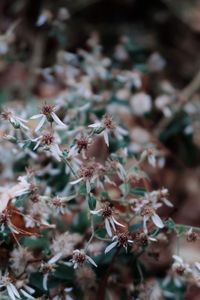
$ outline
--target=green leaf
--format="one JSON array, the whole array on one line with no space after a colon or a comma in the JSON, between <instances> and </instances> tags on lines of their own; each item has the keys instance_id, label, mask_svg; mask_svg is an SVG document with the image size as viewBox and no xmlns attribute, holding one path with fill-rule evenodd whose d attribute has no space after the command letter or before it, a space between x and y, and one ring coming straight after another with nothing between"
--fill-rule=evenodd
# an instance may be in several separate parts
<instances>
[{"instance_id":1,"label":"green leaf","mask_svg":"<svg viewBox=\"0 0 200 300\"><path fill-rule=\"evenodd\" d=\"M90 210L94 210L96 207L96 198L94 196L88 195L88 205L90 209Z\"/></svg>"},{"instance_id":2,"label":"green leaf","mask_svg":"<svg viewBox=\"0 0 200 300\"><path fill-rule=\"evenodd\" d=\"M165 227L166 225L167 229L172 230L174 230L175 226L175 225L174 221L170 218L169 219L165 221Z\"/></svg>"},{"instance_id":3,"label":"green leaf","mask_svg":"<svg viewBox=\"0 0 200 300\"><path fill-rule=\"evenodd\" d=\"M18 208L23 206L25 201L28 199L29 195L29 193L25 193L27 194L24 194L18 197L16 197L15 206Z\"/></svg>"},{"instance_id":4,"label":"green leaf","mask_svg":"<svg viewBox=\"0 0 200 300\"><path fill-rule=\"evenodd\" d=\"M141 222L142 223L133 224L129 226L129 231L130 233L139 230L137 229L141 229L143 227L143 223Z\"/></svg>"},{"instance_id":5,"label":"green leaf","mask_svg":"<svg viewBox=\"0 0 200 300\"><path fill-rule=\"evenodd\" d=\"M124 197L128 196L130 189L130 185L128 183L124 183L120 185L120 190L121 190Z\"/></svg>"},{"instance_id":6,"label":"green leaf","mask_svg":"<svg viewBox=\"0 0 200 300\"><path fill-rule=\"evenodd\" d=\"M104 238L105 237L107 232L106 233L106 229L102 228L98 228L100 229L95 230L94 235L95 233L95 236L102 238Z\"/></svg>"},{"instance_id":7,"label":"green leaf","mask_svg":"<svg viewBox=\"0 0 200 300\"><path fill-rule=\"evenodd\" d=\"M130 190L130 193L138 196L144 196L146 192L146 189L142 187L137 187L135 188Z\"/></svg>"},{"instance_id":8,"label":"green leaf","mask_svg":"<svg viewBox=\"0 0 200 300\"><path fill-rule=\"evenodd\" d=\"M74 275L74 269L71 267L61 264L57 266L55 272L54 271L53 276L60 279L65 280L73 281Z\"/></svg>"},{"instance_id":9,"label":"green leaf","mask_svg":"<svg viewBox=\"0 0 200 300\"><path fill-rule=\"evenodd\" d=\"M43 237L25 237L22 239L22 243L24 247L27 247L33 249L47 249L49 248L49 244L47 238Z\"/></svg>"}]
</instances>

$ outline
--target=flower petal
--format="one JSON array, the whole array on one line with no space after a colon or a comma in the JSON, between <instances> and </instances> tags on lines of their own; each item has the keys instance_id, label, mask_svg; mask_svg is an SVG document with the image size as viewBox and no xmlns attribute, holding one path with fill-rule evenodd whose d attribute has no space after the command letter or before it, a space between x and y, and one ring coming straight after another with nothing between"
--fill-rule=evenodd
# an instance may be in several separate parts
<instances>
[{"instance_id":1,"label":"flower petal","mask_svg":"<svg viewBox=\"0 0 200 300\"><path fill-rule=\"evenodd\" d=\"M40 118L44 116L43 114L38 114L33 116L29 119L36 119Z\"/></svg>"},{"instance_id":2,"label":"flower petal","mask_svg":"<svg viewBox=\"0 0 200 300\"><path fill-rule=\"evenodd\" d=\"M62 122L54 112L52 112L51 115L53 119L56 123L62 127L65 127L66 129L67 125Z\"/></svg>"},{"instance_id":3,"label":"flower petal","mask_svg":"<svg viewBox=\"0 0 200 300\"><path fill-rule=\"evenodd\" d=\"M21 294L27 298L28 299L36 299L25 291L26 290L21 289L20 290Z\"/></svg>"},{"instance_id":4,"label":"flower petal","mask_svg":"<svg viewBox=\"0 0 200 300\"><path fill-rule=\"evenodd\" d=\"M48 262L48 264L53 264L59 260L61 258L62 254L60 251L59 253L53 256Z\"/></svg>"},{"instance_id":5,"label":"flower petal","mask_svg":"<svg viewBox=\"0 0 200 300\"><path fill-rule=\"evenodd\" d=\"M44 124L46 119L45 115L44 117L43 115L40 121L35 129L35 132L39 131Z\"/></svg>"},{"instance_id":6,"label":"flower petal","mask_svg":"<svg viewBox=\"0 0 200 300\"><path fill-rule=\"evenodd\" d=\"M74 185L82 181L84 179L82 177L80 178L70 182L70 184Z\"/></svg>"},{"instance_id":7,"label":"flower petal","mask_svg":"<svg viewBox=\"0 0 200 300\"><path fill-rule=\"evenodd\" d=\"M101 127L101 123L95 123L88 126L89 127L93 128L97 128Z\"/></svg>"},{"instance_id":8,"label":"flower petal","mask_svg":"<svg viewBox=\"0 0 200 300\"><path fill-rule=\"evenodd\" d=\"M171 256L174 257L172 258L178 262L178 263L183 264L183 260L180 256L176 255Z\"/></svg>"},{"instance_id":9,"label":"flower petal","mask_svg":"<svg viewBox=\"0 0 200 300\"><path fill-rule=\"evenodd\" d=\"M110 237L112 237L112 231L110 225L110 224L107 218L105 220L105 227L107 232Z\"/></svg>"},{"instance_id":10,"label":"flower petal","mask_svg":"<svg viewBox=\"0 0 200 300\"><path fill-rule=\"evenodd\" d=\"M89 180L86 180L86 190L88 194L89 194L91 190L91 186Z\"/></svg>"},{"instance_id":11,"label":"flower petal","mask_svg":"<svg viewBox=\"0 0 200 300\"><path fill-rule=\"evenodd\" d=\"M106 255L109 251L110 251L116 246L118 242L116 241L110 244L110 245L106 247L105 251L104 251Z\"/></svg>"},{"instance_id":12,"label":"flower petal","mask_svg":"<svg viewBox=\"0 0 200 300\"><path fill-rule=\"evenodd\" d=\"M87 260L93 265L96 267L97 267L97 265L92 258L86 255Z\"/></svg>"},{"instance_id":13,"label":"flower petal","mask_svg":"<svg viewBox=\"0 0 200 300\"><path fill-rule=\"evenodd\" d=\"M103 132L104 140L107 146L109 147L109 141L108 132L106 128Z\"/></svg>"},{"instance_id":14,"label":"flower petal","mask_svg":"<svg viewBox=\"0 0 200 300\"><path fill-rule=\"evenodd\" d=\"M158 215L154 213L151 218L152 218L153 223L159 228L163 228L164 226L164 225L161 219Z\"/></svg>"},{"instance_id":15,"label":"flower petal","mask_svg":"<svg viewBox=\"0 0 200 300\"><path fill-rule=\"evenodd\" d=\"M11 284L7 285L7 290L9 297L10 295L11 300L16 300L16 298L12 289L10 285Z\"/></svg>"},{"instance_id":16,"label":"flower petal","mask_svg":"<svg viewBox=\"0 0 200 300\"><path fill-rule=\"evenodd\" d=\"M112 218L115 224L119 225L118 226L124 227L126 226L120 223L113 217Z\"/></svg>"},{"instance_id":17,"label":"flower petal","mask_svg":"<svg viewBox=\"0 0 200 300\"><path fill-rule=\"evenodd\" d=\"M46 290L47 292L48 288L47 285L48 277L48 273L44 275L43 278L43 286L44 290Z\"/></svg>"},{"instance_id":18,"label":"flower petal","mask_svg":"<svg viewBox=\"0 0 200 300\"><path fill-rule=\"evenodd\" d=\"M12 291L17 298L21 298L19 293L15 286L13 285L15 284L9 283L10 288L11 286Z\"/></svg>"}]
</instances>

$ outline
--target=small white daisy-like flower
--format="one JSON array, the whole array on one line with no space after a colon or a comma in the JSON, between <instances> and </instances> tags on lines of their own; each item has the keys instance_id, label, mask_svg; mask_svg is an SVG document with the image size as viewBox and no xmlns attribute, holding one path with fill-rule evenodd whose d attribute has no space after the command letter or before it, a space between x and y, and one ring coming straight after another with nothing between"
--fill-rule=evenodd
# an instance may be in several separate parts
<instances>
[{"instance_id":1,"label":"small white daisy-like flower","mask_svg":"<svg viewBox=\"0 0 200 300\"><path fill-rule=\"evenodd\" d=\"M86 185L86 189L87 193L90 193L91 189L91 184L95 182L95 181L98 177L97 170L97 165L94 161L87 163L87 164L80 167L79 174L79 178L69 183L73 185L74 185L80 182L84 181Z\"/></svg>"},{"instance_id":2,"label":"small white daisy-like flower","mask_svg":"<svg viewBox=\"0 0 200 300\"><path fill-rule=\"evenodd\" d=\"M2 271L0 271L0 288L1 288L5 287L7 290L7 292L11 300L21 299L21 297L16 287L13 282L13 281L9 275L9 273L7 272L3 275L2 276Z\"/></svg>"},{"instance_id":3,"label":"small white daisy-like flower","mask_svg":"<svg viewBox=\"0 0 200 300\"><path fill-rule=\"evenodd\" d=\"M128 245L133 243L133 241L129 239L129 237L127 233L125 232L121 233L120 233L116 235L112 238L113 242L109 245L107 246L105 250L105 254L112 250L113 248L117 246L122 247L123 247L127 250Z\"/></svg>"},{"instance_id":4,"label":"small white daisy-like flower","mask_svg":"<svg viewBox=\"0 0 200 300\"><path fill-rule=\"evenodd\" d=\"M143 207L140 213L140 214L143 218L143 225L144 231L147 235L148 231L147 227L147 223L150 219L155 225L155 226L161 229L164 228L164 224L160 217L158 215L153 208L147 205L148 206Z\"/></svg>"},{"instance_id":5,"label":"small white daisy-like flower","mask_svg":"<svg viewBox=\"0 0 200 300\"><path fill-rule=\"evenodd\" d=\"M114 212L112 207L110 205L106 205L105 207L98 210L92 211L91 212L90 210L91 214L95 214L99 215L98 214L102 216L104 220L105 224L105 227L108 235L111 237L113 236L112 229L115 231L116 231L116 225L123 227L124 227L124 225L120 223L114 218L113 213Z\"/></svg>"},{"instance_id":6,"label":"small white daisy-like flower","mask_svg":"<svg viewBox=\"0 0 200 300\"><path fill-rule=\"evenodd\" d=\"M147 196L154 205L156 205L157 202L164 203L165 205L169 207L173 207L173 205L168 199L169 193L168 189L164 188L161 189L157 191L153 191L149 193L148 194Z\"/></svg>"},{"instance_id":7,"label":"small white daisy-like flower","mask_svg":"<svg viewBox=\"0 0 200 300\"><path fill-rule=\"evenodd\" d=\"M149 147L149 148L143 151L141 155L141 160L147 159L148 163L153 167L155 168L158 167L163 167L165 163L165 159L161 152L158 150L152 147Z\"/></svg>"},{"instance_id":8,"label":"small white daisy-like flower","mask_svg":"<svg viewBox=\"0 0 200 300\"><path fill-rule=\"evenodd\" d=\"M33 150L36 150L40 145L43 146L44 149L49 150L54 157L59 161L61 161L62 152L59 147L57 143L53 134L47 132L37 138L33 140L34 142L35 140L36 144Z\"/></svg>"},{"instance_id":9,"label":"small white daisy-like flower","mask_svg":"<svg viewBox=\"0 0 200 300\"><path fill-rule=\"evenodd\" d=\"M96 129L97 132L100 133L102 132L104 137L104 140L107 146L109 147L109 131L114 132L115 135L117 139L121 140L123 137L123 136L128 134L128 131L121 127L116 125L111 116L106 114L103 118L101 122L97 122L88 126L89 127Z\"/></svg>"},{"instance_id":10,"label":"small white daisy-like flower","mask_svg":"<svg viewBox=\"0 0 200 300\"><path fill-rule=\"evenodd\" d=\"M189 265L190 264L185 263L181 257L177 255L173 255L174 263L172 265L172 269L178 276L182 276L184 275L192 272L192 270Z\"/></svg>"},{"instance_id":11,"label":"small white daisy-like flower","mask_svg":"<svg viewBox=\"0 0 200 300\"><path fill-rule=\"evenodd\" d=\"M41 272L44 274L43 279L43 286L44 290L48 290L48 277L50 273L54 271L55 263L61 258L62 254L60 253L58 253L49 260L47 261L49 262L43 262L40 267Z\"/></svg>"},{"instance_id":12,"label":"small white daisy-like flower","mask_svg":"<svg viewBox=\"0 0 200 300\"><path fill-rule=\"evenodd\" d=\"M71 260L71 261L73 264L74 269L78 268L78 267L83 265L86 262L88 262L94 266L97 267L96 263L94 261L90 256L86 255L84 251L81 251L77 249L73 251L73 256Z\"/></svg>"},{"instance_id":13,"label":"small white daisy-like flower","mask_svg":"<svg viewBox=\"0 0 200 300\"><path fill-rule=\"evenodd\" d=\"M60 127L67 128L67 125L62 122L55 113L55 111L56 109L54 105L46 104L44 104L41 110L41 113L33 116L32 115L31 119L40 119L40 120L36 128L35 129L36 132L40 130L46 121L50 122L51 124L54 121L56 124L60 126Z\"/></svg>"},{"instance_id":14,"label":"small white daisy-like flower","mask_svg":"<svg viewBox=\"0 0 200 300\"><path fill-rule=\"evenodd\" d=\"M27 130L30 129L25 125L28 121L20 117L16 116L10 111L5 111L0 114L0 115L3 120L8 120L12 126L16 129L21 128L23 128Z\"/></svg>"}]
</instances>

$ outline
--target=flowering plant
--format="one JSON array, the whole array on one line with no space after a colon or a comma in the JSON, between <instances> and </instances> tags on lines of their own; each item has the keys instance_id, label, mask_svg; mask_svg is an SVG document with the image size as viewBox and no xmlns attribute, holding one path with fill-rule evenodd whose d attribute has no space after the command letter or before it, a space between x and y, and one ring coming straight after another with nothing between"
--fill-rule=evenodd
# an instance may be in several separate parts
<instances>
[{"instance_id":1,"label":"flowering plant","mask_svg":"<svg viewBox=\"0 0 200 300\"><path fill-rule=\"evenodd\" d=\"M60 51L54 65L36 70L43 80L51 86L55 81L60 88L54 95L46 98L42 105L35 105L40 99L34 102L27 102L25 106L19 101L1 107L0 140L0 150L1 154L0 171L2 176L0 191L0 299L23 299L76 300L95 299L99 300L160 299L183 299L184 290L190 285L200 288L200 263L198 259L188 262L180 251L180 241L185 240L189 244L199 241L199 227L176 223L169 215L176 210L169 180L164 180L168 159L174 158L174 154L164 143L176 132L188 137L195 127L193 118L195 105L188 107L187 101L183 100L183 112L181 106L181 101L175 100L178 93L171 85L164 82L160 83L161 95L145 86L146 76L161 72L166 63L157 53L153 53L144 65L147 75L135 65L126 68L126 63L131 57L131 47L129 39L122 37L119 44L115 46L113 57L108 57L103 53L98 34L93 33L87 43L87 50L79 49L73 53L65 51ZM67 10L61 10L52 26L59 30L70 16ZM45 24L47 28L53 16L46 11L38 17L35 26L39 28ZM167 259L163 262L160 258L165 251ZM179 163L179 158L175 157L175 161Z\"/></svg>"}]
</instances>

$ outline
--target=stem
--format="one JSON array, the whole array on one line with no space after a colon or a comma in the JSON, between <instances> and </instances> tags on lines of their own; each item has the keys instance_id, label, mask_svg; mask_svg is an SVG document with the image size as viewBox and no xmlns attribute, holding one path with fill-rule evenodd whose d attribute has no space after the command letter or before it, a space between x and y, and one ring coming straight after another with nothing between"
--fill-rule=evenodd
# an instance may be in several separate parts
<instances>
[{"instance_id":1,"label":"stem","mask_svg":"<svg viewBox=\"0 0 200 300\"><path fill-rule=\"evenodd\" d=\"M115 253L104 277L102 279L99 285L99 287L96 300L101 300L105 299L105 295L107 284L108 278L111 270L115 261L115 260L117 257L121 249L120 246Z\"/></svg>"},{"instance_id":2,"label":"stem","mask_svg":"<svg viewBox=\"0 0 200 300\"><path fill-rule=\"evenodd\" d=\"M141 284L144 280L143 272L142 271L139 261L137 261L136 264L140 277L140 282Z\"/></svg>"},{"instance_id":3,"label":"stem","mask_svg":"<svg viewBox=\"0 0 200 300\"><path fill-rule=\"evenodd\" d=\"M92 233L90 238L87 243L85 247L85 252L87 252L87 250L95 235L94 230L94 225L93 216L91 216L91 229Z\"/></svg>"},{"instance_id":4,"label":"stem","mask_svg":"<svg viewBox=\"0 0 200 300\"><path fill-rule=\"evenodd\" d=\"M78 177L70 164L67 160L68 159L64 160L63 158L63 160L67 165L72 173L75 177L75 178L79 178Z\"/></svg>"},{"instance_id":5,"label":"stem","mask_svg":"<svg viewBox=\"0 0 200 300\"><path fill-rule=\"evenodd\" d=\"M182 224L176 224L175 226L175 230L177 227L177 229L183 227L184 227L184 228L189 230L191 228L195 231L200 232L200 228L198 227L188 225Z\"/></svg>"}]
</instances>

